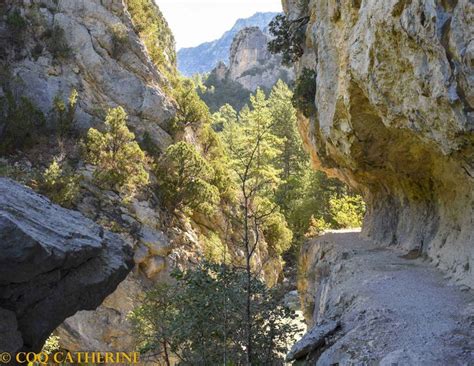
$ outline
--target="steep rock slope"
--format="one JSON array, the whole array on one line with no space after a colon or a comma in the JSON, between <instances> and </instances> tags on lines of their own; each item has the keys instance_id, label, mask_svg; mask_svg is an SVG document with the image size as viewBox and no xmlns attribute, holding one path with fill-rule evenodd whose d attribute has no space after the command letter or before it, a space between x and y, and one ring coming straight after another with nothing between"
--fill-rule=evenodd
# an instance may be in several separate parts
<instances>
[{"instance_id":1,"label":"steep rock slope","mask_svg":"<svg viewBox=\"0 0 474 366\"><path fill-rule=\"evenodd\" d=\"M85 129L102 122L107 108L123 106L129 115L130 122L140 137L146 132L160 148L164 148L171 143L167 123L174 113L173 104L164 91L169 84L165 76L153 64L143 43L135 31L125 2L114 0L101 1L97 0L76 1L72 0L52 1L25 0L19 2L7 1L0 5L2 13L9 12L0 20L0 40L2 71L0 87L12 89L13 94L26 96L39 107L45 115L50 114L56 95L66 99L74 88L79 94L76 112L76 127ZM11 6L17 6L17 15L11 10ZM165 53L164 58L171 59L175 56ZM175 49L173 44L165 49ZM17 26L12 20L19 19ZM0 97L5 90L0 89Z\"/></svg>"},{"instance_id":2,"label":"steep rock slope","mask_svg":"<svg viewBox=\"0 0 474 366\"><path fill-rule=\"evenodd\" d=\"M239 83L247 90L254 91L259 87L269 89L280 79L288 83L294 80L294 71L281 65L281 57L270 53L267 48L270 37L266 34L256 27L250 27L242 30L234 37L230 51L230 59L227 77Z\"/></svg>"},{"instance_id":3,"label":"steep rock slope","mask_svg":"<svg viewBox=\"0 0 474 366\"><path fill-rule=\"evenodd\" d=\"M290 20L307 16L305 53L298 66L300 71L305 67L316 70L315 114L308 120L302 117L300 125L304 139L316 165L338 176L363 193L368 206L363 232L379 242L429 256L434 263L466 285L474 286L473 188L474 184L474 119L473 110L474 4L468 0L450 1L355 1L349 2L312 0L306 8L295 1L283 1Z\"/></svg>"},{"instance_id":4,"label":"steep rock slope","mask_svg":"<svg viewBox=\"0 0 474 366\"><path fill-rule=\"evenodd\" d=\"M165 75L175 72L174 43L169 31L160 35L162 44L157 44L163 63L154 64L145 45L140 38L140 29L133 22L128 4L138 2L112 0L108 1L88 0L80 1L8 1L0 5L0 97L9 92L18 97L26 97L45 114L48 121L56 96L66 100L74 88L79 94L74 118L76 129L80 131L92 126L102 127L106 109L121 105L129 115L129 125L139 140L147 136L162 150L172 143L172 138L168 131L168 123L174 114L174 101L167 95L171 86ZM196 255L190 248L199 243L192 231L185 239L183 230L175 229L175 236L170 239L164 234L163 215L155 199L136 199L126 204L116 192L100 190L93 182L91 169L80 162L78 173L83 177L81 185L81 198L76 208L91 219L102 224L114 223L120 228L122 240L134 249L136 269L96 311L82 311L68 319L58 330L62 338L61 345L71 350L84 350L133 349L129 325L126 320L127 314L137 303L139 296L151 283L164 277L168 267L185 263ZM100 304L109 291L93 306L83 306L76 309L91 310ZM18 162L24 171L31 170L32 162ZM173 238L182 245L170 254ZM151 13L160 15L156 6L151 2ZM69 311L61 320L75 313ZM45 327L45 332L51 333L51 328ZM166 20L161 20L166 27ZM11 30L16 29L16 36ZM133 301L126 301L132 296Z\"/></svg>"},{"instance_id":5,"label":"steep rock slope","mask_svg":"<svg viewBox=\"0 0 474 366\"><path fill-rule=\"evenodd\" d=\"M0 312L1 326L0 349L10 352L25 350L39 351L43 343L53 330L66 318L79 310L91 310L99 306L105 297L114 291L117 286L127 275L133 265L131 248L116 235L106 231L79 213L61 208L38 194L10 180L0 178L0 245L2 254L0 260Z\"/></svg>"},{"instance_id":6,"label":"steep rock slope","mask_svg":"<svg viewBox=\"0 0 474 366\"><path fill-rule=\"evenodd\" d=\"M267 12L265 13L256 13L251 17L237 20L233 27L217 40L204 43L196 47L183 48L178 51L178 70L184 75L191 76L197 73L203 73L208 72L214 69L220 61L228 63L231 45L236 34L241 30L247 27L257 27L262 30L265 30L270 22L278 13Z\"/></svg>"}]
</instances>

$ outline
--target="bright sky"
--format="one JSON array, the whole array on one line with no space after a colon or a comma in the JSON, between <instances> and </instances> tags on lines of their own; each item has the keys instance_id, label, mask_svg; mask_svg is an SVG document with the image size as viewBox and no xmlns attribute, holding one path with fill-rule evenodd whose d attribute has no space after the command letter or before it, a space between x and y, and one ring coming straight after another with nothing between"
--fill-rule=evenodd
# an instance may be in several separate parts
<instances>
[{"instance_id":1,"label":"bright sky","mask_svg":"<svg viewBox=\"0 0 474 366\"><path fill-rule=\"evenodd\" d=\"M249 17L257 12L282 11L281 0L155 0L166 18L175 37L178 50L183 47L189 47L196 46L204 42L211 41L220 37L223 33L231 28L237 19Z\"/></svg>"}]
</instances>

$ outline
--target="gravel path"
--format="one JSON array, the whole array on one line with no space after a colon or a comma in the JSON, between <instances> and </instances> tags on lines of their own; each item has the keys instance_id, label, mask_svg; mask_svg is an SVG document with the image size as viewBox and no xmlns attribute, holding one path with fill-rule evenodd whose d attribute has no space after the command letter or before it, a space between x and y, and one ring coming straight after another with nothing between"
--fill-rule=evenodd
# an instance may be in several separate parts
<instances>
[{"instance_id":1,"label":"gravel path","mask_svg":"<svg viewBox=\"0 0 474 366\"><path fill-rule=\"evenodd\" d=\"M316 365L396 365L474 365L474 294L471 290L451 284L429 261L420 258L410 259L402 252L395 248L381 248L366 240L359 238L359 232L331 232L315 240L314 245L320 245L326 253L323 260L330 265L332 269L329 278L328 292L322 298L323 306L319 305L319 319L330 319L341 320L342 329L333 340L333 344L322 353Z\"/></svg>"}]
</instances>

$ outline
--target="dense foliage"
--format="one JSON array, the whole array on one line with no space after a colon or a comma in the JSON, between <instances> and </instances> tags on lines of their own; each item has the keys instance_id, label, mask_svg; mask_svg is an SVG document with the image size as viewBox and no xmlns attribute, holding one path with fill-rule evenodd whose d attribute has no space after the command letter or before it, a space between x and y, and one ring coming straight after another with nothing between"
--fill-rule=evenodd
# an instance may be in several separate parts
<instances>
[{"instance_id":1,"label":"dense foliage","mask_svg":"<svg viewBox=\"0 0 474 366\"><path fill-rule=\"evenodd\" d=\"M172 125L173 132L181 131L186 127L190 126L197 127L210 121L209 110L206 104L201 100L196 91L194 82L189 79L178 80L172 94L176 102L176 115L172 121L173 127Z\"/></svg>"},{"instance_id":2,"label":"dense foliage","mask_svg":"<svg viewBox=\"0 0 474 366\"><path fill-rule=\"evenodd\" d=\"M209 214L213 213L219 200L219 191L217 187L212 184L215 173L209 162L201 156L194 146L188 143L181 141L169 147L158 162L156 172L159 182L159 192L172 211L177 210L183 212L189 210Z\"/></svg>"},{"instance_id":3,"label":"dense foliage","mask_svg":"<svg viewBox=\"0 0 474 366\"><path fill-rule=\"evenodd\" d=\"M165 19L158 7L152 0L126 0L125 2L130 13L134 27L147 48L148 52L156 67L172 80L176 71L176 56L174 36L171 32Z\"/></svg>"},{"instance_id":4,"label":"dense foliage","mask_svg":"<svg viewBox=\"0 0 474 366\"><path fill-rule=\"evenodd\" d=\"M79 186L80 176L74 173L70 167L67 164L58 162L55 158L43 173L38 187L40 192L41 193L47 196L54 202L64 207L72 207L76 200L79 194Z\"/></svg>"},{"instance_id":5,"label":"dense foliage","mask_svg":"<svg viewBox=\"0 0 474 366\"><path fill-rule=\"evenodd\" d=\"M216 112L221 107L226 104L230 105L235 109L239 110L248 102L251 92L243 87L241 84L228 78L220 80L215 73L212 73L202 81L202 85L198 90L199 95L202 99L209 107L212 112Z\"/></svg>"},{"instance_id":6,"label":"dense foliage","mask_svg":"<svg viewBox=\"0 0 474 366\"><path fill-rule=\"evenodd\" d=\"M176 271L173 276L177 282L171 285L160 284L147 294L141 306L134 310L131 317L140 348L143 353L153 354L162 364L195 365L240 365L246 363L246 335L243 325L246 320L245 294L244 290L247 276L244 271L224 265L204 263L195 268L186 272ZM281 305L281 297L276 290L271 290L253 275L251 279L252 295L252 322L254 331L252 338L253 349L252 354L252 365L281 365L290 340L299 329L289 321L294 317L294 313Z\"/></svg>"},{"instance_id":7,"label":"dense foliage","mask_svg":"<svg viewBox=\"0 0 474 366\"><path fill-rule=\"evenodd\" d=\"M99 185L108 189L115 189L128 195L132 194L147 184L149 180L147 169L147 157L135 140L135 135L128 128L126 124L127 116L125 110L121 107L110 109L105 120L105 132L92 128L88 130L86 145L86 158L88 162L96 166L94 174Z\"/></svg>"},{"instance_id":8,"label":"dense foliage","mask_svg":"<svg viewBox=\"0 0 474 366\"><path fill-rule=\"evenodd\" d=\"M297 80L295 86L294 94L292 100L293 106L305 116L308 118L314 113L316 109L315 105L316 85L316 71L306 68L304 68Z\"/></svg>"},{"instance_id":9,"label":"dense foliage","mask_svg":"<svg viewBox=\"0 0 474 366\"><path fill-rule=\"evenodd\" d=\"M24 96L17 97L11 91L7 90L4 97L0 97L0 115L3 120L3 127L1 132L0 153L10 153L16 150L30 147L38 141L38 135L42 134L44 130L46 122L45 116L37 106Z\"/></svg>"},{"instance_id":10,"label":"dense foliage","mask_svg":"<svg viewBox=\"0 0 474 366\"><path fill-rule=\"evenodd\" d=\"M213 126L218 131L222 131L221 135L228 148L228 153L232 160L234 172L242 172L257 139L261 139L258 151L258 159L249 166L248 178L251 186L258 186L255 202L263 207L275 209L260 227L264 228L265 238L278 252L282 252L292 244L295 252L305 238L305 234L320 233L325 229L360 226L365 206L359 196L354 196L340 180L328 178L324 173L312 171L309 161L309 157L303 149L302 142L297 129L296 109L293 105L295 97L286 84L280 81L274 87L267 99L262 91L258 91L250 100L250 107L245 107L238 113L229 105L222 106L219 111L213 114ZM297 86L298 92L307 88ZM288 228L292 234L287 234Z\"/></svg>"},{"instance_id":11,"label":"dense foliage","mask_svg":"<svg viewBox=\"0 0 474 366\"><path fill-rule=\"evenodd\" d=\"M282 54L282 63L287 66L291 66L292 64L300 59L304 52L303 46L305 38L306 23L308 22L309 18L305 17L297 20L291 20L285 15L279 14L269 24L270 33L272 34L273 38L268 44L268 49L271 53L278 54Z\"/></svg>"}]
</instances>

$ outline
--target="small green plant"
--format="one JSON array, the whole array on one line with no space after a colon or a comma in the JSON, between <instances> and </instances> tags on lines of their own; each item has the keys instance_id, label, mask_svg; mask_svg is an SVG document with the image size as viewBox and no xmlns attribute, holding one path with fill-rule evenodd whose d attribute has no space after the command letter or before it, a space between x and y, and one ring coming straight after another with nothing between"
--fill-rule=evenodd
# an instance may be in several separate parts
<instances>
[{"instance_id":1,"label":"small green plant","mask_svg":"<svg viewBox=\"0 0 474 366\"><path fill-rule=\"evenodd\" d=\"M205 235L201 235L199 238L200 242L202 242L204 251L204 255L205 259L213 263L222 263L230 258L226 258L228 251L226 244L222 242L222 241L216 233L210 231Z\"/></svg>"},{"instance_id":2,"label":"small green plant","mask_svg":"<svg viewBox=\"0 0 474 366\"><path fill-rule=\"evenodd\" d=\"M86 142L86 160L90 163L96 166L95 177L98 184L104 188L109 189L114 189L127 195L133 195L136 191L141 189L149 183L149 176L147 171L148 159L136 141L133 133L129 131L126 123L127 119L127 115L125 111L121 106L108 111L105 121L105 131L103 132L93 128L89 129Z\"/></svg>"},{"instance_id":3,"label":"small green plant","mask_svg":"<svg viewBox=\"0 0 474 366\"><path fill-rule=\"evenodd\" d=\"M57 131L60 136L64 136L71 135L74 126L75 114L77 106L78 93L76 89L72 89L72 90L66 104L60 95L56 95L53 101L53 109L55 116L55 125Z\"/></svg>"},{"instance_id":4,"label":"small green plant","mask_svg":"<svg viewBox=\"0 0 474 366\"><path fill-rule=\"evenodd\" d=\"M219 190L211 183L214 177L214 172L212 168L208 163L191 144L182 141L170 146L163 155L157 165L156 172L160 185L160 192L166 204L170 207L172 211L177 210L186 213L196 211L207 214L212 214L219 200Z\"/></svg>"},{"instance_id":5,"label":"small green plant","mask_svg":"<svg viewBox=\"0 0 474 366\"><path fill-rule=\"evenodd\" d=\"M118 58L123 51L125 47L128 42L128 32L126 27L121 23L117 23L110 26L110 30L112 42L112 53L113 57Z\"/></svg>"},{"instance_id":6,"label":"small green plant","mask_svg":"<svg viewBox=\"0 0 474 366\"><path fill-rule=\"evenodd\" d=\"M18 46L22 46L24 41L24 32L27 26L27 22L18 9L16 9L9 13L7 17L6 22L12 41Z\"/></svg>"},{"instance_id":7,"label":"small green plant","mask_svg":"<svg viewBox=\"0 0 474 366\"><path fill-rule=\"evenodd\" d=\"M10 13L7 17L7 21L6 19L7 24L11 30L20 31L26 28L27 23L26 21L18 9L16 9Z\"/></svg>"},{"instance_id":8,"label":"small green plant","mask_svg":"<svg viewBox=\"0 0 474 366\"><path fill-rule=\"evenodd\" d=\"M0 148L0 153L10 153L16 150L32 146L38 139L45 125L45 118L43 113L26 97L22 96L17 98L8 90L3 97L0 98L0 116L4 116L4 126L1 133Z\"/></svg>"},{"instance_id":9,"label":"small green plant","mask_svg":"<svg viewBox=\"0 0 474 366\"><path fill-rule=\"evenodd\" d=\"M71 55L71 50L69 46L65 37L65 31L60 25L55 25L50 28L46 30L46 31L43 35L47 48L54 58L59 59L68 59Z\"/></svg>"},{"instance_id":10,"label":"small green plant","mask_svg":"<svg viewBox=\"0 0 474 366\"><path fill-rule=\"evenodd\" d=\"M309 118L316 110L315 104L316 86L316 71L306 68L304 68L297 80L296 83L292 100L293 106L305 116Z\"/></svg>"},{"instance_id":11,"label":"small green plant","mask_svg":"<svg viewBox=\"0 0 474 366\"><path fill-rule=\"evenodd\" d=\"M73 173L69 166L65 165L61 166L57 159L54 159L47 169L43 172L39 186L39 191L48 197L54 202L65 207L72 207L79 194L79 188L80 176Z\"/></svg>"}]
</instances>

